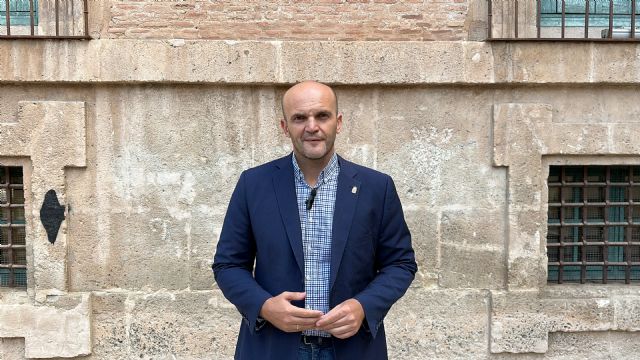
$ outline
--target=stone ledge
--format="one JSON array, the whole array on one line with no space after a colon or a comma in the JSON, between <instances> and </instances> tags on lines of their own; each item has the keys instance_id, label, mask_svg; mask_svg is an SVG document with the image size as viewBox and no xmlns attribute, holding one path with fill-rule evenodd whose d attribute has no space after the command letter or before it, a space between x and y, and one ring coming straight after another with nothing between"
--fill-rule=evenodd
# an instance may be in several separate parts
<instances>
[{"instance_id":1,"label":"stone ledge","mask_svg":"<svg viewBox=\"0 0 640 360\"><path fill-rule=\"evenodd\" d=\"M491 334L490 348L492 353L545 353L548 349L548 334L554 332L628 331L640 331L639 315L640 309L640 296L625 294L615 291L602 291L594 292L583 298L548 298L549 292L525 291L516 291L504 292L492 291Z\"/></svg>"},{"instance_id":2,"label":"stone ledge","mask_svg":"<svg viewBox=\"0 0 640 360\"><path fill-rule=\"evenodd\" d=\"M32 358L74 357L91 354L91 294L77 293L77 294L59 295L49 297L48 301L42 305L22 304L11 305L7 304L0 305L0 338L25 338L25 358Z\"/></svg>"},{"instance_id":3,"label":"stone ledge","mask_svg":"<svg viewBox=\"0 0 640 360\"><path fill-rule=\"evenodd\" d=\"M463 84L637 84L640 80L640 43L510 42L375 42L301 41L236 41L103 39L87 41L53 41L15 40L0 42L0 83L32 82L69 83L183 83L206 84L288 84L304 79L314 79L335 84L430 85Z\"/></svg>"}]
</instances>

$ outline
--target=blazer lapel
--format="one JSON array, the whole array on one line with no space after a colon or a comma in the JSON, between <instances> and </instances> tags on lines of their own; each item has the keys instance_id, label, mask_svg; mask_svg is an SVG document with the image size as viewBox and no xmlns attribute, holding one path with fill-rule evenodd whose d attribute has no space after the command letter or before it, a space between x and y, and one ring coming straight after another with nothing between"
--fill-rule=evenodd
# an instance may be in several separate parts
<instances>
[{"instance_id":1,"label":"blazer lapel","mask_svg":"<svg viewBox=\"0 0 640 360\"><path fill-rule=\"evenodd\" d=\"M340 165L340 172L338 178L338 184L334 211L332 235L331 258L330 291L332 289L335 281L350 230L354 215L360 190L360 182L354 178L357 173L352 164L339 157Z\"/></svg>"},{"instance_id":2,"label":"blazer lapel","mask_svg":"<svg viewBox=\"0 0 640 360\"><path fill-rule=\"evenodd\" d=\"M289 241L297 263L302 274L304 274L304 263L301 228L294 181L293 168L291 160L291 156L286 156L278 164L279 170L274 173L273 180L273 184L275 189L278 206L288 237Z\"/></svg>"}]
</instances>

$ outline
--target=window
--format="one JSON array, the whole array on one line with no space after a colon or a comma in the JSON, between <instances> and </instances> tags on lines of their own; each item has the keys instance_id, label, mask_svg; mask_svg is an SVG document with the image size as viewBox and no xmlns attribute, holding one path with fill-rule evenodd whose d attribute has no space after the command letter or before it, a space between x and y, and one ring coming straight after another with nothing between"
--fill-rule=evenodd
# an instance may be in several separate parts
<instances>
[{"instance_id":1,"label":"window","mask_svg":"<svg viewBox=\"0 0 640 360\"><path fill-rule=\"evenodd\" d=\"M23 172L21 167L9 167L0 165L0 287L26 287L27 284L26 263L25 201L23 182Z\"/></svg>"},{"instance_id":2,"label":"window","mask_svg":"<svg viewBox=\"0 0 640 360\"><path fill-rule=\"evenodd\" d=\"M56 39L89 39L88 14L88 0L0 0L0 39L23 39L27 38Z\"/></svg>"},{"instance_id":3,"label":"window","mask_svg":"<svg viewBox=\"0 0 640 360\"><path fill-rule=\"evenodd\" d=\"M9 13L11 25L30 26L31 22L31 6L33 6L34 26L38 26L38 0L8 0L9 4ZM0 0L0 25L6 25L6 12L7 0Z\"/></svg>"},{"instance_id":4,"label":"window","mask_svg":"<svg viewBox=\"0 0 640 360\"><path fill-rule=\"evenodd\" d=\"M613 26L630 28L632 8L632 0L594 0L590 0L588 5L589 7L589 27L609 27L609 20L610 6L613 5ZM562 18L562 0L541 0L540 11L541 16L540 21L542 27L557 27L561 26ZM565 0L565 26L570 27L584 27L587 4L585 0ZM636 15L640 14L640 0L636 0ZM636 18L636 26L640 25L640 18Z\"/></svg>"},{"instance_id":5,"label":"window","mask_svg":"<svg viewBox=\"0 0 640 360\"><path fill-rule=\"evenodd\" d=\"M570 282L595 282L599 283L620 282L628 283L640 281L640 166L550 166L548 182L548 230L547 235L548 281L557 283Z\"/></svg>"}]
</instances>

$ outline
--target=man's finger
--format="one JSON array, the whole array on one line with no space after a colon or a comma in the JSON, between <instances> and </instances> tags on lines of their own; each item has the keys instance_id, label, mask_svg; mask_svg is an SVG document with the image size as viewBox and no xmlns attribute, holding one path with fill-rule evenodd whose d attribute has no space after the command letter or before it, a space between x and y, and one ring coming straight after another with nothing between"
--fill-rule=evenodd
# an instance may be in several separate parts
<instances>
[{"instance_id":1,"label":"man's finger","mask_svg":"<svg viewBox=\"0 0 640 360\"><path fill-rule=\"evenodd\" d=\"M342 318L345 315L340 311L340 307L338 306L330 311L326 314L322 316L320 320L318 320L317 325L319 327L323 327L327 325L335 322Z\"/></svg>"},{"instance_id":2,"label":"man's finger","mask_svg":"<svg viewBox=\"0 0 640 360\"><path fill-rule=\"evenodd\" d=\"M291 316L302 318L315 318L315 321L317 321L317 318L321 317L323 314L321 311L317 310L313 310L302 308L296 307L292 305L290 310L289 313Z\"/></svg>"},{"instance_id":3,"label":"man's finger","mask_svg":"<svg viewBox=\"0 0 640 360\"><path fill-rule=\"evenodd\" d=\"M345 325L347 326L343 326L332 329L328 331L331 334L339 338L343 338L351 335L355 332L354 331L353 327L349 325Z\"/></svg>"},{"instance_id":4,"label":"man's finger","mask_svg":"<svg viewBox=\"0 0 640 360\"><path fill-rule=\"evenodd\" d=\"M323 326L319 326L320 329L323 330L327 331L338 328L340 327L349 325L349 322L344 318L340 318L342 319L339 319L334 322L327 324Z\"/></svg>"},{"instance_id":5,"label":"man's finger","mask_svg":"<svg viewBox=\"0 0 640 360\"><path fill-rule=\"evenodd\" d=\"M285 300L289 301L300 300L304 300L306 296L306 292L290 292L286 291L280 294Z\"/></svg>"},{"instance_id":6,"label":"man's finger","mask_svg":"<svg viewBox=\"0 0 640 360\"><path fill-rule=\"evenodd\" d=\"M297 325L301 327L307 327L314 328L316 327L315 323L315 319L311 318L293 318L288 322L293 325Z\"/></svg>"}]
</instances>

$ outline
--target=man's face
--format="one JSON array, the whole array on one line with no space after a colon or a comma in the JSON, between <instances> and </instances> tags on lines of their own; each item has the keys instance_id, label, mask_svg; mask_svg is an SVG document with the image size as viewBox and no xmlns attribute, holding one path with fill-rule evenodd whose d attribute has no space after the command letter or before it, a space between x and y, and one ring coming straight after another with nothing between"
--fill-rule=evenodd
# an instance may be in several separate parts
<instances>
[{"instance_id":1,"label":"man's face","mask_svg":"<svg viewBox=\"0 0 640 360\"><path fill-rule=\"evenodd\" d=\"M307 160L323 162L327 162L333 154L336 135L340 132L342 124L342 114L336 114L336 101L333 92L325 85L313 82L305 82L292 87L285 95L283 101L284 114L286 118L281 121L281 126L286 136L291 139L295 155L301 161Z\"/></svg>"}]
</instances>

